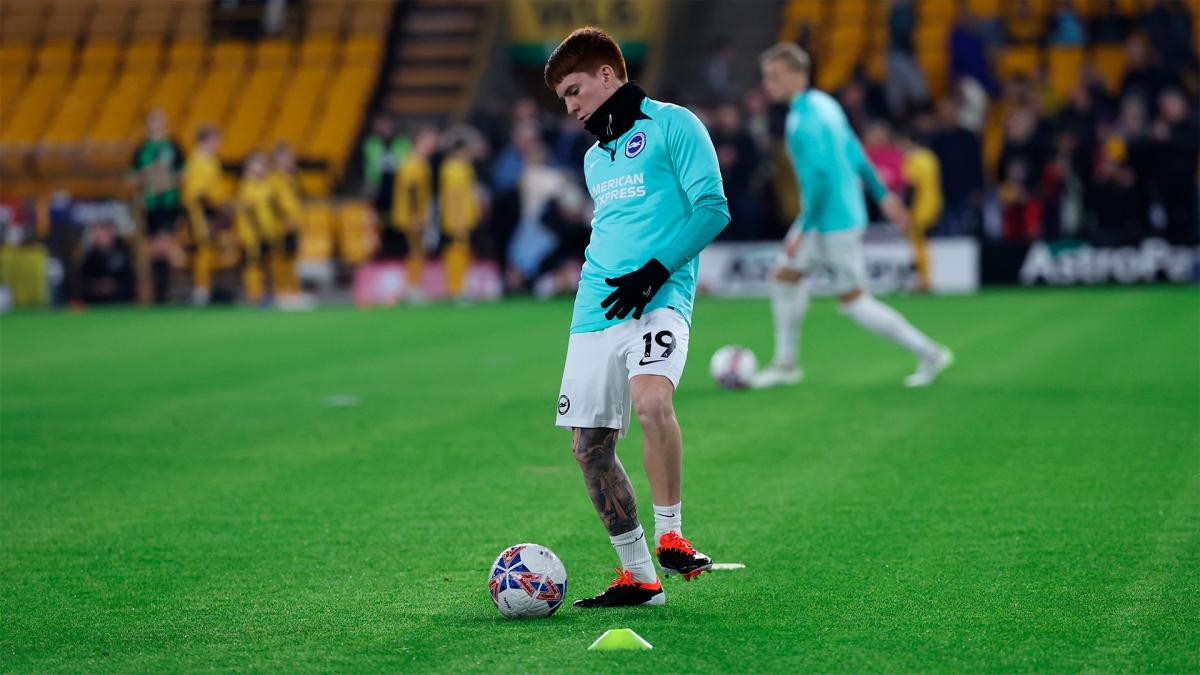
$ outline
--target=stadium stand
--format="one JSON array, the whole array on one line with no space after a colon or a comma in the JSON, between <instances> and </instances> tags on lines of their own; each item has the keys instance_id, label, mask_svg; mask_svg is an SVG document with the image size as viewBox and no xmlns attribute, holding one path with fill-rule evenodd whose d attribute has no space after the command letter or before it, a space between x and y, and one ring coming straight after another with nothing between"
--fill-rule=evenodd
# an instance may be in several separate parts
<instances>
[{"instance_id":1,"label":"stadium stand","mask_svg":"<svg viewBox=\"0 0 1200 675\"><path fill-rule=\"evenodd\" d=\"M122 189L113 172L122 170L141 135L143 115L153 108L163 108L181 145L190 149L198 126L213 122L226 129L221 161L235 168L251 150L285 140L301 151L303 186L316 196L327 195L345 170L381 67L394 2L307 1L303 6L308 15L304 33L250 42L223 37L213 40L212 3L183 0L47 0L40 2L4 2L0 9L0 167L4 172L4 193L20 197L67 185L80 196L113 196Z\"/></svg>"}]
</instances>

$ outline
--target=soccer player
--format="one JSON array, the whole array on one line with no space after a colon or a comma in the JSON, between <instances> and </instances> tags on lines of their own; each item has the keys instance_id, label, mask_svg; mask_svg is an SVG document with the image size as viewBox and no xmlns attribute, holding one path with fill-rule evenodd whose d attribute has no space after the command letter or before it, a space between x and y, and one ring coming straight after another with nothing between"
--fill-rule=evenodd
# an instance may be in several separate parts
<instances>
[{"instance_id":1,"label":"soccer player","mask_svg":"<svg viewBox=\"0 0 1200 675\"><path fill-rule=\"evenodd\" d=\"M272 167L267 177L267 182L271 190L271 201L277 227L272 245L273 252L270 271L272 287L278 302L286 308L298 306L300 289L296 269L298 251L300 222L303 216L301 189L296 177L295 156L290 146L285 142L279 142L272 152Z\"/></svg>"},{"instance_id":2,"label":"soccer player","mask_svg":"<svg viewBox=\"0 0 1200 675\"><path fill-rule=\"evenodd\" d=\"M213 254L212 240L217 228L217 221L225 215L230 199L217 153L221 140L220 129L207 125L197 130L197 143L184 168L182 192L183 202L191 226L190 231L193 250L192 260L193 272L193 302L198 305L208 304L211 290Z\"/></svg>"},{"instance_id":3,"label":"soccer player","mask_svg":"<svg viewBox=\"0 0 1200 675\"><path fill-rule=\"evenodd\" d=\"M275 253L272 244L280 237L272 202L272 189L267 179L268 161L265 153L255 150L246 157L243 175L238 192L238 206L235 222L235 229L243 254L243 283L246 300L258 305L265 301L265 270L269 268Z\"/></svg>"},{"instance_id":4,"label":"soccer player","mask_svg":"<svg viewBox=\"0 0 1200 675\"><path fill-rule=\"evenodd\" d=\"M810 61L807 53L794 44L781 43L765 51L760 58L764 87L771 100L790 103L786 126L786 143L802 193L802 210L785 239L779 264L771 272L771 304L775 327L775 355L770 365L755 376L752 385L759 388L796 383L804 376L796 361L800 327L810 303L806 277L814 267L823 266L830 270L841 313L869 331L891 341L918 356L918 369L904 380L907 387L929 386L952 361L951 352L911 325L903 316L867 293L863 241L868 218L862 194L863 183L886 217L903 229L907 227L909 215L900 198L883 187L839 105L830 95L809 86Z\"/></svg>"},{"instance_id":5,"label":"soccer player","mask_svg":"<svg viewBox=\"0 0 1200 675\"><path fill-rule=\"evenodd\" d=\"M433 179L431 159L437 147L439 133L431 127L418 132L411 151L400 166L396 175L393 196L392 226L398 234L402 234L402 247L407 251L406 260L409 298L420 299L425 258L424 233L432 217Z\"/></svg>"},{"instance_id":6,"label":"soccer player","mask_svg":"<svg viewBox=\"0 0 1200 675\"><path fill-rule=\"evenodd\" d=\"M632 404L645 434L644 461L653 499L656 555L665 575L680 574L687 580L711 568L711 559L697 551L681 533L681 434L671 399L685 367L699 253L730 220L713 143L699 119L685 108L649 99L636 83L627 81L625 61L618 45L602 30L588 26L572 32L553 52L544 68L545 83L598 140L584 156L584 176L594 204L592 229L575 303L558 406L557 425L573 431L573 450L594 506L604 524L621 563L617 578L600 595L575 602L582 607L661 605L666 601L639 520L632 484L615 451L618 438L627 432Z\"/></svg>"},{"instance_id":7,"label":"soccer player","mask_svg":"<svg viewBox=\"0 0 1200 675\"><path fill-rule=\"evenodd\" d=\"M908 236L914 252L914 260L921 292L930 292L930 279L929 258L926 232L936 223L942 212L943 204L939 163L936 154L917 141L917 131L905 130L899 134L900 145L905 154L903 166L904 179L910 187L911 199L911 221L908 227Z\"/></svg>"},{"instance_id":8,"label":"soccer player","mask_svg":"<svg viewBox=\"0 0 1200 675\"><path fill-rule=\"evenodd\" d=\"M470 237L480 222L482 209L476 191L472 144L465 135L460 134L452 140L448 155L441 165L439 173L440 210L443 231L448 240L442 255L449 293L452 298L461 298L465 290L465 281L471 262Z\"/></svg>"},{"instance_id":9,"label":"soccer player","mask_svg":"<svg viewBox=\"0 0 1200 675\"><path fill-rule=\"evenodd\" d=\"M148 115L146 121L146 138L133 154L132 165L135 180L145 208L145 232L150 241L150 252L154 302L161 304L168 300L170 277L170 257L174 241L175 228L180 214L180 175L184 167L184 155L179 146L168 136L166 114L160 109L154 109Z\"/></svg>"}]
</instances>

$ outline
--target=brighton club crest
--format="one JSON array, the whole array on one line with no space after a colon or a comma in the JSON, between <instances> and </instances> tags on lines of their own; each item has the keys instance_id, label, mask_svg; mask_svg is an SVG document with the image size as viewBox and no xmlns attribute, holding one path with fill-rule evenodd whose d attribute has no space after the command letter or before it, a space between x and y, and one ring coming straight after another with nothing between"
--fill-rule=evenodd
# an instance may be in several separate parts
<instances>
[{"instance_id":1,"label":"brighton club crest","mask_svg":"<svg viewBox=\"0 0 1200 675\"><path fill-rule=\"evenodd\" d=\"M644 149L646 142L646 135L642 132L637 132L625 143L625 155L629 158L635 158Z\"/></svg>"}]
</instances>

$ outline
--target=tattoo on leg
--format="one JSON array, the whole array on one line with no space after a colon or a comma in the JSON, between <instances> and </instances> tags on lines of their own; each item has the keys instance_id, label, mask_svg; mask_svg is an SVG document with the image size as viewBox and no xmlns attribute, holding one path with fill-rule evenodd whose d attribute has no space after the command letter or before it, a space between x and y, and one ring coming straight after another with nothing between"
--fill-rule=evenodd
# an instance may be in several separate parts
<instances>
[{"instance_id":1,"label":"tattoo on leg","mask_svg":"<svg viewBox=\"0 0 1200 675\"><path fill-rule=\"evenodd\" d=\"M573 436L573 453L584 474L584 480L596 510L611 536L634 530L638 524L635 496L630 480L615 453L615 449L618 433L616 429L594 428L575 428Z\"/></svg>"}]
</instances>

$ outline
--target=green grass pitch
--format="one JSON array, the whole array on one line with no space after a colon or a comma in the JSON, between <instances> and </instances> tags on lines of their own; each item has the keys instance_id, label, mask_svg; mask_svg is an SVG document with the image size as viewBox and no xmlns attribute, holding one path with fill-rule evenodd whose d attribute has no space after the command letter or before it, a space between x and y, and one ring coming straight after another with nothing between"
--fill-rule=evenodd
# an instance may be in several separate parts
<instances>
[{"instance_id":1,"label":"green grass pitch","mask_svg":"<svg viewBox=\"0 0 1200 675\"><path fill-rule=\"evenodd\" d=\"M841 319L828 299L814 304L802 349L808 380L795 388L759 392L720 392L706 375L708 357L722 344L742 343L769 357L770 327L766 301L699 301L688 369L676 401L685 441L684 529L704 551L746 569L666 582L667 606L614 611L563 609L550 620L504 621L488 601L485 578L491 560L507 545L530 540L555 549L570 572L569 601L602 589L617 561L587 497L564 432L553 427L570 307L566 302L286 314L244 310L130 310L14 315L0 319L0 668L7 671L385 670L574 671L1191 671L1200 668L1200 293L1194 287L986 293L973 297L893 299L916 324L954 347L960 362L931 390L904 390L910 357ZM613 627L632 627L656 648L642 653L586 652L591 640ZM619 447L651 524L637 425ZM358 405L327 406L338 394L358 397Z\"/></svg>"}]
</instances>

